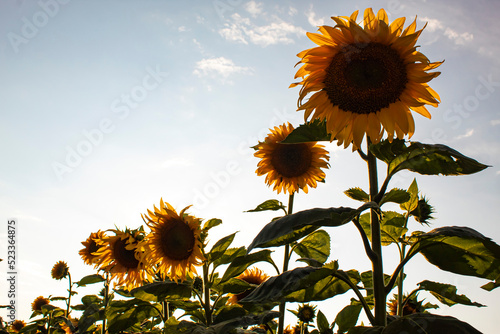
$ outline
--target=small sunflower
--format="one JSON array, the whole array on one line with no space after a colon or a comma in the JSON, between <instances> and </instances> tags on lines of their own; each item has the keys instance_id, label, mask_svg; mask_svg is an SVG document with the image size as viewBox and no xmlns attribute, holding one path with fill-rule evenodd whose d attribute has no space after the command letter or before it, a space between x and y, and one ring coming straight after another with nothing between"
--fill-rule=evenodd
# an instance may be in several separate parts
<instances>
[{"instance_id":1,"label":"small sunflower","mask_svg":"<svg viewBox=\"0 0 500 334\"><path fill-rule=\"evenodd\" d=\"M243 273L236 277L236 278L257 286L264 282L268 279L268 276L258 268L254 268L250 269L246 269ZM228 303L231 304L236 304L245 297L251 293L255 289L250 289L238 294L231 294Z\"/></svg>"},{"instance_id":2,"label":"small sunflower","mask_svg":"<svg viewBox=\"0 0 500 334\"><path fill-rule=\"evenodd\" d=\"M92 232L88 238L83 242L81 242L84 248L79 251L79 254L82 258L85 264L91 265L95 265L98 258L94 253L98 251L100 247L104 245L104 239L106 236L104 232L100 230L96 232Z\"/></svg>"},{"instance_id":3,"label":"small sunflower","mask_svg":"<svg viewBox=\"0 0 500 334\"><path fill-rule=\"evenodd\" d=\"M148 209L148 214L142 215L144 221L150 227L151 231L145 239L143 243L145 249L144 256L149 266L156 266L159 273L164 277L169 277L175 281L179 278L184 281L186 275L196 271L194 266L202 264L205 259L202 250L202 243L200 238L201 232L201 220L184 212L190 207L186 207L177 214L176 210L168 203L160 199L160 208L154 207L154 212Z\"/></svg>"},{"instance_id":4,"label":"small sunflower","mask_svg":"<svg viewBox=\"0 0 500 334\"><path fill-rule=\"evenodd\" d=\"M257 175L261 176L267 174L265 181L270 186L274 184L273 190L291 194L301 189L306 193L308 192L308 187L316 188L318 181L324 180L325 174L321 168L329 168L328 162L329 158L328 153L323 147L315 142L309 142L293 144L285 144L281 143L294 129L293 125L287 123L274 128L264 141L260 143L255 147L257 151L254 156L261 159L258 164Z\"/></svg>"},{"instance_id":5,"label":"small sunflower","mask_svg":"<svg viewBox=\"0 0 500 334\"><path fill-rule=\"evenodd\" d=\"M423 29L416 31L416 20L403 30L405 18L399 18L389 24L388 17L384 9L380 9L376 17L371 7L364 11L363 28L356 22L358 10L349 17L331 17L337 25L319 27L319 33L307 33L308 37L319 46L300 52L302 67L297 71L295 78L302 77L302 82L294 83L290 87L302 85L298 101L299 110L305 110L305 119L313 119L326 120L327 129L331 136L346 148L352 143L354 151L359 148L366 133L372 143L380 142L385 130L390 142L395 137L402 139L407 133L411 138L415 128L412 110L430 119L431 115L424 105L436 107L440 101L439 95L426 84L441 72L427 72L440 66L443 62L430 62L428 58L417 50L416 42ZM307 102L303 102L306 96L312 93Z\"/></svg>"},{"instance_id":6,"label":"small sunflower","mask_svg":"<svg viewBox=\"0 0 500 334\"><path fill-rule=\"evenodd\" d=\"M18 332L24 327L26 326L25 322L21 320L16 320L11 323L10 328L12 331L17 333Z\"/></svg>"},{"instance_id":7,"label":"small sunflower","mask_svg":"<svg viewBox=\"0 0 500 334\"><path fill-rule=\"evenodd\" d=\"M69 269L66 262L62 261L58 261L53 267L51 271L51 277L57 280L60 280L64 278L68 275L69 271Z\"/></svg>"},{"instance_id":8,"label":"small sunflower","mask_svg":"<svg viewBox=\"0 0 500 334\"><path fill-rule=\"evenodd\" d=\"M297 311L296 312L297 317L301 322L308 323L312 321L315 317L316 307L309 304L304 304L300 306L299 306Z\"/></svg>"},{"instance_id":9,"label":"small sunflower","mask_svg":"<svg viewBox=\"0 0 500 334\"><path fill-rule=\"evenodd\" d=\"M142 259L142 251L139 246L139 242L143 239L143 232L139 230L127 230L123 231L117 230L110 230L116 234L104 238L105 245L97 251L93 253L97 258L96 260L99 264L99 269L109 273L111 280L116 279L115 285L120 286L124 286L130 290L140 285L144 282L149 281L151 277L150 269L146 267Z\"/></svg>"},{"instance_id":10,"label":"small sunflower","mask_svg":"<svg viewBox=\"0 0 500 334\"><path fill-rule=\"evenodd\" d=\"M49 299L46 298L42 296L39 296L33 301L31 305L32 311L36 312L40 312L43 310L41 309L43 305L46 305L50 303Z\"/></svg>"}]
</instances>

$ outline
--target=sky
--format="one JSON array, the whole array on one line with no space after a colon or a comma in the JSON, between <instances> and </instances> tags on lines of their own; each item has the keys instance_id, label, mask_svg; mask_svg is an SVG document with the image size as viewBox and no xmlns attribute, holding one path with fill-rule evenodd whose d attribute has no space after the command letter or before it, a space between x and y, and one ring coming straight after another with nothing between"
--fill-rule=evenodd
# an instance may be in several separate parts
<instances>
[{"instance_id":1,"label":"sky","mask_svg":"<svg viewBox=\"0 0 500 334\"><path fill-rule=\"evenodd\" d=\"M407 24L416 17L418 28L427 25L419 40L420 50L432 61L446 60L439 70L443 73L430 83L443 99L438 108L430 108L432 120L414 114L416 130L412 140L444 144L491 167L477 174L466 176L423 176L404 171L392 179L391 187L407 188L416 176L420 190L437 210L430 228L415 224L410 229L426 230L451 225L470 227L500 243L500 229L496 226L500 211L500 66L500 32L497 26L500 2L489 0L468 1L464 0L308 1L283 1L205 0L191 1L1 0L0 5L0 163L0 258L7 259L7 221L16 219L18 318L29 320L31 303L36 297L65 295L67 282L52 280L50 270L57 261L67 261L74 281L95 272L83 263L77 252L91 232L115 228L136 228L143 224L141 214L159 204L161 198L179 210L192 204L189 213L204 219L221 218L224 224L212 230L211 243L238 230L233 246L248 246L263 226L277 214L271 212L245 213L265 200L275 198L286 204L289 196L275 193L255 173L257 162L250 147L262 140L272 127L288 122L296 126L303 122L303 113L295 111L299 88L288 88L294 80L298 52L316 46L305 34L316 31L319 25L335 25L330 16L347 16L356 10L385 8L391 22L398 17L407 17ZM457 285L458 292L488 307L443 306L435 313L451 315L468 322L485 333L493 333L500 304L500 289L487 292L479 288L487 281L440 271L419 255L407 264L407 291L425 279ZM329 151L331 168L326 171L326 183L295 197L294 212L315 207L359 206L342 192L355 186L367 188L367 168L356 154L338 147L335 143L323 143ZM338 260L342 269L370 270L356 227L351 225L325 229L331 234L331 260ZM331 322L354 294L347 293L319 305ZM394 246L386 248L385 272L392 273L396 264ZM5 275L1 282L0 305L8 302ZM92 288L79 288L77 299L90 292ZM420 293L427 302L438 303L430 294ZM280 248L272 256L281 264ZM7 263L2 261L0 271L7 273ZM379 174L384 177L385 165L379 164ZM289 312L287 321L295 321Z\"/></svg>"}]
</instances>

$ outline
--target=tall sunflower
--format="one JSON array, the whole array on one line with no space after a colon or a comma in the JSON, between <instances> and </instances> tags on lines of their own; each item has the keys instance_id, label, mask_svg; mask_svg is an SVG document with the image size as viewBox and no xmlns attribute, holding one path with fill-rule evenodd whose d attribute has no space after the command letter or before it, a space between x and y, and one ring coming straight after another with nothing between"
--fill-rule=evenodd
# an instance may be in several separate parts
<instances>
[{"instance_id":1,"label":"tall sunflower","mask_svg":"<svg viewBox=\"0 0 500 334\"><path fill-rule=\"evenodd\" d=\"M31 305L32 311L37 312L41 312L42 310L42 306L50 303L49 299L46 298L42 296L39 296L33 301Z\"/></svg>"},{"instance_id":2,"label":"tall sunflower","mask_svg":"<svg viewBox=\"0 0 500 334\"><path fill-rule=\"evenodd\" d=\"M440 66L443 62L430 62L428 58L417 50L416 42L423 29L416 30L416 20L403 30L405 18L399 18L389 24L388 17L384 9L380 9L376 16L370 7L364 11L363 27L356 22L358 10L349 17L332 17L336 24L334 27L326 26L319 27L319 33L307 33L308 37L319 46L298 53L302 67L297 71L295 78L302 77L302 82L294 83L290 87L301 85L298 103L299 110L305 110L305 120L312 119L326 120L327 129L331 136L346 148L352 143L354 151L359 148L366 133L372 143L380 142L385 130L390 141L395 137L402 139L405 135L412 136L415 128L412 110L428 118L432 118L425 105L436 107L440 101L439 95L426 84L441 72L427 72ZM312 93L305 104L304 98Z\"/></svg>"},{"instance_id":3,"label":"tall sunflower","mask_svg":"<svg viewBox=\"0 0 500 334\"><path fill-rule=\"evenodd\" d=\"M309 187L315 188L317 185L317 181L321 181L325 178L325 174L321 168L329 168L328 162L329 158L328 153L323 147L315 142L311 142L292 144L285 144L281 143L294 129L293 125L287 123L274 128L264 141L260 143L255 147L257 150L253 156L260 158L256 172L259 176L267 174L265 181L270 186L274 184L273 190L291 194L301 189L307 194Z\"/></svg>"},{"instance_id":4,"label":"tall sunflower","mask_svg":"<svg viewBox=\"0 0 500 334\"><path fill-rule=\"evenodd\" d=\"M258 268L254 268L250 269L246 269L243 273L236 277L236 278L257 286L264 282L268 279L268 276ZM236 304L245 297L251 293L255 289L250 289L238 294L231 294L228 300L228 304Z\"/></svg>"},{"instance_id":5,"label":"tall sunflower","mask_svg":"<svg viewBox=\"0 0 500 334\"><path fill-rule=\"evenodd\" d=\"M196 271L194 266L202 264L204 258L202 250L202 243L200 238L201 232L201 220L185 213L189 206L181 210L178 215L176 211L169 203L160 200L160 208L154 207L154 212L148 209L148 214L142 215L143 219L150 228L151 231L143 242L144 246L144 257L149 266L156 266L159 274L164 278L169 277L175 281L179 278L184 281L186 274Z\"/></svg>"},{"instance_id":6,"label":"tall sunflower","mask_svg":"<svg viewBox=\"0 0 500 334\"><path fill-rule=\"evenodd\" d=\"M106 237L105 233L99 230L96 232L92 232L88 238L84 241L80 243L85 247L79 251L79 254L82 258L85 264L92 265L97 265L96 260L97 262L98 258L94 253L98 251L100 247L105 244L104 240Z\"/></svg>"},{"instance_id":7,"label":"tall sunflower","mask_svg":"<svg viewBox=\"0 0 500 334\"><path fill-rule=\"evenodd\" d=\"M150 270L141 259L142 257L142 250L139 246L139 242L143 239L143 231L139 230L130 230L126 229L125 231L115 230L110 230L116 234L104 238L105 245L97 251L93 253L96 257L96 261L99 265L99 269L109 273L112 281L116 278L115 285L124 286L129 290L134 288L151 279L151 274Z\"/></svg>"},{"instance_id":8,"label":"tall sunflower","mask_svg":"<svg viewBox=\"0 0 500 334\"><path fill-rule=\"evenodd\" d=\"M64 278L68 275L69 269L66 262L62 261L58 261L53 267L51 271L51 277L57 280L60 280Z\"/></svg>"}]
</instances>

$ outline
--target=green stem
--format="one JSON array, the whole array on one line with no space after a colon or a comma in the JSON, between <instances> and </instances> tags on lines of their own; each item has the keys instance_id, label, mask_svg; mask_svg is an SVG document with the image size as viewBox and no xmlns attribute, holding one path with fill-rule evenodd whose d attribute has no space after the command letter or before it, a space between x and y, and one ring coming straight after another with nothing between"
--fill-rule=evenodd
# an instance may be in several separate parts
<instances>
[{"instance_id":1,"label":"green stem","mask_svg":"<svg viewBox=\"0 0 500 334\"><path fill-rule=\"evenodd\" d=\"M404 308L403 299L403 291L404 271L404 267L402 267L400 273L399 271L398 280L398 289L397 310L397 315L402 316L403 314L403 306ZM407 245L403 244L401 249L400 256L401 263L404 259L405 255L405 250L406 246Z\"/></svg>"},{"instance_id":2,"label":"green stem","mask_svg":"<svg viewBox=\"0 0 500 334\"><path fill-rule=\"evenodd\" d=\"M106 313L109 300L109 283L110 285L109 275L107 272L106 274L104 286L104 314L102 322L102 325L101 334L105 334L106 332L106 318L107 314Z\"/></svg>"},{"instance_id":3,"label":"green stem","mask_svg":"<svg viewBox=\"0 0 500 334\"><path fill-rule=\"evenodd\" d=\"M284 329L285 311L286 302L282 301L279 305L279 313L280 313L279 317L278 330L277 334L283 334ZM287 244L285 245L284 256L283 269L283 273L287 271L290 257L290 246L291 245ZM293 211L293 207L294 193L289 194L288 209L287 215L291 215Z\"/></svg>"},{"instance_id":4,"label":"green stem","mask_svg":"<svg viewBox=\"0 0 500 334\"><path fill-rule=\"evenodd\" d=\"M347 283L354 292L358 298L361 303L370 323L374 324L375 320L374 317L370 309L370 307L361 293L358 287L353 283L345 272L339 271L337 273L332 276L339 278L346 283Z\"/></svg>"},{"instance_id":5,"label":"green stem","mask_svg":"<svg viewBox=\"0 0 500 334\"><path fill-rule=\"evenodd\" d=\"M371 232L372 248L374 255L372 260L371 258L372 266L373 288L374 290L375 322L374 326L386 326L386 297L383 268L382 252L381 233L380 223L378 213L372 208L370 212ZM369 150L370 141L368 137L367 144L367 160L369 179L370 197L370 201L373 201L377 196L379 192L378 186L377 167L376 157Z\"/></svg>"},{"instance_id":6,"label":"green stem","mask_svg":"<svg viewBox=\"0 0 500 334\"><path fill-rule=\"evenodd\" d=\"M209 278L209 270L208 266L209 266L207 262L204 262L203 267L203 271L204 295L205 303L204 301L204 306L206 322L207 327L211 325L212 321L212 312L210 302L210 297Z\"/></svg>"},{"instance_id":7,"label":"green stem","mask_svg":"<svg viewBox=\"0 0 500 334\"><path fill-rule=\"evenodd\" d=\"M72 292L72 283L71 276L68 270L67 277L68 275L69 287L69 296L68 296L66 312L65 316L68 318L69 314L70 304Z\"/></svg>"}]
</instances>

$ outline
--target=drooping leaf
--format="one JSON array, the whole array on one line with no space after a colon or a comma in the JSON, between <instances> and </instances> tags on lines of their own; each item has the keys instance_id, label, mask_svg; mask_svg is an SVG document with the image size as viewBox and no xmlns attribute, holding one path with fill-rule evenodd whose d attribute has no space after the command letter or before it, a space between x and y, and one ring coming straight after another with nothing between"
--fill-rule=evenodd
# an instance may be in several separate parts
<instances>
[{"instance_id":1,"label":"drooping leaf","mask_svg":"<svg viewBox=\"0 0 500 334\"><path fill-rule=\"evenodd\" d=\"M386 142L371 146L370 151L379 158L388 164L388 174L393 175L399 171L406 169L420 174L429 175L466 175L476 173L488 167L488 166L481 163L473 159L463 155L459 152L447 146L439 144L424 144L417 142L410 142L408 147L397 140L394 140L392 144Z\"/></svg>"},{"instance_id":2,"label":"drooping leaf","mask_svg":"<svg viewBox=\"0 0 500 334\"><path fill-rule=\"evenodd\" d=\"M344 192L345 195L352 199L359 201L365 202L369 202L369 195L362 189L358 187L354 187L356 188L351 188L345 191Z\"/></svg>"},{"instance_id":3,"label":"drooping leaf","mask_svg":"<svg viewBox=\"0 0 500 334\"><path fill-rule=\"evenodd\" d=\"M208 254L207 253L207 258L210 262L214 261L222 256L233 241L235 236L236 232L235 232L223 238L216 242Z\"/></svg>"},{"instance_id":4,"label":"drooping leaf","mask_svg":"<svg viewBox=\"0 0 500 334\"><path fill-rule=\"evenodd\" d=\"M82 278L80 281L76 282L75 283L80 287L85 286L91 284L97 283L105 281L105 278L100 275L96 274L92 274L94 275L89 275Z\"/></svg>"},{"instance_id":5,"label":"drooping leaf","mask_svg":"<svg viewBox=\"0 0 500 334\"><path fill-rule=\"evenodd\" d=\"M297 240L309 234L321 226L340 226L349 222L366 209L377 207L376 203L369 202L357 209L341 207L337 208L318 208L302 211L289 215L283 217L267 224L259 233L248 248L248 253L254 248L262 248L282 246Z\"/></svg>"},{"instance_id":6,"label":"drooping leaf","mask_svg":"<svg viewBox=\"0 0 500 334\"><path fill-rule=\"evenodd\" d=\"M159 282L155 282L144 285L136 288L130 291L131 295L140 300L145 301L159 302L165 300L166 298L170 299L189 298L191 297L191 291L192 289L190 285L182 283L176 283L172 281L163 281Z\"/></svg>"},{"instance_id":7,"label":"drooping leaf","mask_svg":"<svg viewBox=\"0 0 500 334\"><path fill-rule=\"evenodd\" d=\"M326 141L330 141L331 135L327 132L326 125L326 121L317 119L312 121L301 125L293 130L282 143L298 143L309 142Z\"/></svg>"},{"instance_id":8,"label":"drooping leaf","mask_svg":"<svg viewBox=\"0 0 500 334\"><path fill-rule=\"evenodd\" d=\"M294 251L303 258L307 259L311 259L316 261L322 264L327 260L330 255L330 235L326 231L322 230L317 230L309 235L294 247Z\"/></svg>"},{"instance_id":9,"label":"drooping leaf","mask_svg":"<svg viewBox=\"0 0 500 334\"><path fill-rule=\"evenodd\" d=\"M425 313L415 313L410 315L399 318L389 323L383 331L384 334L399 334L403 333L410 334L433 333L446 333L469 334L482 334L479 331L467 323L450 316L444 316Z\"/></svg>"},{"instance_id":10,"label":"drooping leaf","mask_svg":"<svg viewBox=\"0 0 500 334\"><path fill-rule=\"evenodd\" d=\"M392 189L383 196L381 201L379 205L382 206L382 204L390 202L400 204L404 203L410 200L410 195L406 190L394 188L395 189Z\"/></svg>"},{"instance_id":11,"label":"drooping leaf","mask_svg":"<svg viewBox=\"0 0 500 334\"><path fill-rule=\"evenodd\" d=\"M231 278L235 277L242 273L251 265L257 262L265 261L269 263L274 264L271 255L270 257L271 251L269 250L263 250L258 252L237 257L233 260L226 270L221 280L221 284Z\"/></svg>"},{"instance_id":12,"label":"drooping leaf","mask_svg":"<svg viewBox=\"0 0 500 334\"><path fill-rule=\"evenodd\" d=\"M441 302L448 306L452 306L458 304L473 306L481 307L485 305L476 302L472 302L469 298L464 295L458 295L456 287L450 284L439 283L425 280L417 284L420 290L428 291Z\"/></svg>"},{"instance_id":13,"label":"drooping leaf","mask_svg":"<svg viewBox=\"0 0 500 334\"><path fill-rule=\"evenodd\" d=\"M252 212L271 211L286 210L286 208L283 204L283 203L275 199L271 199L264 202L260 204L254 209L246 211L247 212Z\"/></svg>"},{"instance_id":14,"label":"drooping leaf","mask_svg":"<svg viewBox=\"0 0 500 334\"><path fill-rule=\"evenodd\" d=\"M408 256L412 256L419 252L431 263L443 270L449 271L458 274L478 277L493 280L497 279L500 275L500 246L490 239L473 229L468 227L447 226L438 228L426 233L419 234L414 237L417 241L413 244L408 253Z\"/></svg>"},{"instance_id":15,"label":"drooping leaf","mask_svg":"<svg viewBox=\"0 0 500 334\"><path fill-rule=\"evenodd\" d=\"M405 226L406 220L403 215L393 211L384 211L382 219L380 223L381 233L381 241L383 246L386 246L398 241L398 238L405 234L408 230ZM360 216L359 222L371 242L371 230L370 215L371 214L367 213Z\"/></svg>"},{"instance_id":16,"label":"drooping leaf","mask_svg":"<svg viewBox=\"0 0 500 334\"><path fill-rule=\"evenodd\" d=\"M335 319L335 323L338 327L338 330L340 333L347 332L350 328L355 326L358 320L361 311L363 307L359 304L351 304L353 305L348 305L341 310L337 315Z\"/></svg>"}]
</instances>

